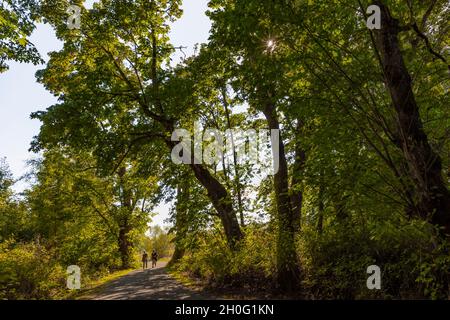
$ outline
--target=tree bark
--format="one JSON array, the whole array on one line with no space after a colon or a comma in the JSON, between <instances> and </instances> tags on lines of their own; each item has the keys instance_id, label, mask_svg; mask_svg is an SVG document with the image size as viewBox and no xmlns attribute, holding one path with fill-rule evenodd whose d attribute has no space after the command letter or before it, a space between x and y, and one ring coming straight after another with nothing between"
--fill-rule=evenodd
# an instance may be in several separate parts
<instances>
[{"instance_id":1,"label":"tree bark","mask_svg":"<svg viewBox=\"0 0 450 320\"><path fill-rule=\"evenodd\" d=\"M303 201L303 193L300 188L306 156L304 151L299 140L300 131L303 125L302 121L299 119L297 123L297 139L295 143L295 158L293 166L293 171L291 185L291 203L293 212L294 226L296 232L299 232L301 228L301 213Z\"/></svg>"},{"instance_id":2,"label":"tree bark","mask_svg":"<svg viewBox=\"0 0 450 320\"><path fill-rule=\"evenodd\" d=\"M130 239L130 234L132 227L129 223L129 218L131 218L133 212L132 203L132 195L131 191L127 188L126 183L124 180L124 177L126 173L126 169L124 166L118 169L119 187L121 191L121 207L122 211L119 216L119 232L118 239L119 251L121 256L122 268L125 269L129 268L131 265L131 253L133 245L132 241Z\"/></svg>"},{"instance_id":3,"label":"tree bark","mask_svg":"<svg viewBox=\"0 0 450 320\"><path fill-rule=\"evenodd\" d=\"M196 177L205 188L211 201L219 216L223 225L226 237L230 248L234 249L243 236L233 208L231 199L226 189L218 180L213 177L205 166L198 164L192 163L191 167ZM157 66L158 52L157 39L152 31L152 79L154 94L156 99L155 103L161 113L160 115L151 112L147 105L140 102L145 115L161 124L164 128L167 134L171 134L174 130L175 119L167 119L164 115L164 110L161 99L159 95L159 82L157 72ZM174 141L165 140L166 144L172 149L175 145Z\"/></svg>"},{"instance_id":4,"label":"tree bark","mask_svg":"<svg viewBox=\"0 0 450 320\"><path fill-rule=\"evenodd\" d=\"M285 291L292 291L298 288L299 284L299 270L295 245L295 216L293 213L289 191L288 167L285 152L285 148L281 134L278 142L279 154L279 159L274 159L274 161L279 161L279 170L274 176L274 183L277 211L278 228L277 243L277 273L278 283L281 289ZM265 106L263 112L267 120L270 129L280 129L279 121L277 115L276 110L273 104L269 102Z\"/></svg>"},{"instance_id":5,"label":"tree bark","mask_svg":"<svg viewBox=\"0 0 450 320\"><path fill-rule=\"evenodd\" d=\"M208 196L217 212L221 220L230 249L235 249L237 244L243 237L236 215L233 208L231 198L227 191L219 181L213 177L209 171L203 165L195 164L191 164L191 167L196 177L205 188L207 190Z\"/></svg>"},{"instance_id":6,"label":"tree bark","mask_svg":"<svg viewBox=\"0 0 450 320\"><path fill-rule=\"evenodd\" d=\"M413 184L414 194L416 201L414 210L416 215L431 222L442 229L444 234L450 235L450 193L444 181L442 174L442 162L440 156L432 150L423 126L413 91L411 77L406 67L401 50L398 35L401 30L397 19L392 17L387 7L380 1L374 1L381 8L381 29L375 32L377 49L379 50L386 84L390 94L396 114L397 145L402 151L408 166L409 177Z\"/></svg>"},{"instance_id":7,"label":"tree bark","mask_svg":"<svg viewBox=\"0 0 450 320\"><path fill-rule=\"evenodd\" d=\"M323 232L323 228L324 208L324 188L322 176L321 176L318 194L318 210L317 229L318 233L320 236Z\"/></svg>"},{"instance_id":8,"label":"tree bark","mask_svg":"<svg viewBox=\"0 0 450 320\"><path fill-rule=\"evenodd\" d=\"M209 171L203 164L195 164L193 160L190 166L196 178L207 191L207 195L217 212L221 220L229 247L233 250L237 248L237 245L243 237L232 203L232 199L226 189ZM172 149L176 144L175 142L169 140L165 140L166 144Z\"/></svg>"},{"instance_id":9,"label":"tree bark","mask_svg":"<svg viewBox=\"0 0 450 320\"><path fill-rule=\"evenodd\" d=\"M125 222L124 225L123 225L119 227L118 244L121 261L121 267L124 269L130 268L132 243L129 238L129 234L131 230L130 226Z\"/></svg>"},{"instance_id":10,"label":"tree bark","mask_svg":"<svg viewBox=\"0 0 450 320\"><path fill-rule=\"evenodd\" d=\"M175 229L175 237L174 241L175 247L174 252L170 261L168 265L173 265L183 258L185 252L185 248L183 242L186 235L188 219L187 218L188 211L187 204L189 200L189 181L187 175L180 176L180 181L177 188L177 201L176 206Z\"/></svg>"},{"instance_id":11,"label":"tree bark","mask_svg":"<svg viewBox=\"0 0 450 320\"><path fill-rule=\"evenodd\" d=\"M242 193L240 178L238 166L237 156L234 138L231 130L232 147L234 168L234 181L238 203L238 207L241 227L245 226L244 212L243 208ZM225 88L222 88L223 103L224 105L228 129L232 129L230 114L228 106L226 90Z\"/></svg>"}]
</instances>

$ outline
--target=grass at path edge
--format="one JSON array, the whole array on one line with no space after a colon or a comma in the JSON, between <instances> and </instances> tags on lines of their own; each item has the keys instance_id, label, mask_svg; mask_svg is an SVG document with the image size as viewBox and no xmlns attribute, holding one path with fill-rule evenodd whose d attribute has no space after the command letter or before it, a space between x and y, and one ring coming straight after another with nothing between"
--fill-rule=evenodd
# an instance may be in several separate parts
<instances>
[{"instance_id":1,"label":"grass at path edge","mask_svg":"<svg viewBox=\"0 0 450 320\"><path fill-rule=\"evenodd\" d=\"M113 272L107 275L95 280L90 281L79 290L73 291L66 296L66 300L82 300L89 299L99 293L104 286L108 283L124 276L135 270L130 268L130 269L121 270Z\"/></svg>"}]
</instances>

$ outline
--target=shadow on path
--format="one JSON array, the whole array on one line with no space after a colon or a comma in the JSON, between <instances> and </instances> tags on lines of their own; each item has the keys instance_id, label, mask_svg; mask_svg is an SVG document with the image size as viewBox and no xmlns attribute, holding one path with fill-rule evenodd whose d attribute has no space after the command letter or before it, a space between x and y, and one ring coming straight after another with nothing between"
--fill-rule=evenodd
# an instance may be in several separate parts
<instances>
[{"instance_id":1,"label":"shadow on path","mask_svg":"<svg viewBox=\"0 0 450 320\"><path fill-rule=\"evenodd\" d=\"M120 278L105 284L96 295L91 298L95 300L184 300L189 299L193 300L216 299L213 297L207 297L186 287L181 284L167 273L164 267L165 263L158 263L157 267L153 269L139 270L134 271Z\"/></svg>"}]
</instances>

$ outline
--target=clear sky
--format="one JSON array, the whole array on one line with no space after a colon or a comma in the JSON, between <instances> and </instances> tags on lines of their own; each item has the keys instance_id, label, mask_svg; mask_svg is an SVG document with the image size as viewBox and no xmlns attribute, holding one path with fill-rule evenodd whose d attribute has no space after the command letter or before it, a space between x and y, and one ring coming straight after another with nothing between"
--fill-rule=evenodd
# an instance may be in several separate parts
<instances>
[{"instance_id":1,"label":"clear sky","mask_svg":"<svg viewBox=\"0 0 450 320\"><path fill-rule=\"evenodd\" d=\"M35 156L28 151L32 137L39 132L40 121L30 119L30 114L35 111L42 110L55 103L56 99L39 84L35 80L35 72L44 67L25 64L9 62L10 69L5 73L0 74L0 157L5 157L16 179L21 176L27 171L25 161ZM205 14L208 0L183 0L183 17L172 26L171 41L176 46L187 46L188 48L185 52L189 55L193 53L193 48L196 43L207 42L211 22ZM52 29L47 25L39 24L29 40L34 43L42 56L46 61L48 52L58 50L63 46L56 38ZM161 214L154 218L154 223L162 224L163 220L167 217L168 205L160 205L156 211ZM18 183L15 190L21 190L26 186L22 183ZM182 56L179 52L176 56Z\"/></svg>"}]
</instances>

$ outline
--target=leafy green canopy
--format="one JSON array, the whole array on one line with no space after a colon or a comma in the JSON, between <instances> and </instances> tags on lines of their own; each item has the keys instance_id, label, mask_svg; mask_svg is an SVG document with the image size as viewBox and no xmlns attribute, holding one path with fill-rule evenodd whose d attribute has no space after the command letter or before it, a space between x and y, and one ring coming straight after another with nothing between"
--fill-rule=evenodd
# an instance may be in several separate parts
<instances>
[{"instance_id":1,"label":"leafy green canopy","mask_svg":"<svg viewBox=\"0 0 450 320\"><path fill-rule=\"evenodd\" d=\"M168 43L169 21L173 21L181 15L180 1L102 1L95 4L92 10L82 10L81 30L69 30L59 17L47 17L56 27L58 37L64 41L64 47L61 51L53 53L46 69L38 72L38 80L45 84L46 88L57 96L60 102L46 111L33 114L33 118L39 118L44 124L40 134L33 144L34 150L53 145L70 145L76 148L93 150L98 157L104 160L104 165L112 167L116 164L135 147L140 145L147 140L153 140L166 131L164 127L165 120L171 116L170 101L171 97L160 93L160 84L167 81L167 74L162 67L167 63L173 47Z\"/></svg>"},{"instance_id":2,"label":"leafy green canopy","mask_svg":"<svg viewBox=\"0 0 450 320\"><path fill-rule=\"evenodd\" d=\"M0 73L8 69L7 61L31 62L36 65L43 62L34 44L30 42L28 38L35 28L35 22L38 17L37 14L38 8L37 1L31 0L0 0Z\"/></svg>"}]
</instances>

